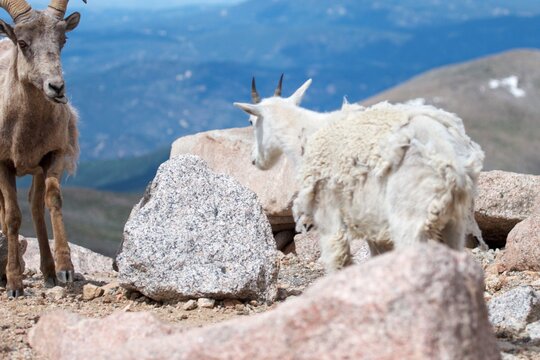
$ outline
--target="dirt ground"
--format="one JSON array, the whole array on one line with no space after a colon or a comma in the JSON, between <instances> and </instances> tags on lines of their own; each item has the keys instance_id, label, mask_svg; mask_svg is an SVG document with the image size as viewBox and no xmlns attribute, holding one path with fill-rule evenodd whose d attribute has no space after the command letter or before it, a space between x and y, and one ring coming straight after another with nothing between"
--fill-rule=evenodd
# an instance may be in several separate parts
<instances>
[{"instance_id":1,"label":"dirt ground","mask_svg":"<svg viewBox=\"0 0 540 360\"><path fill-rule=\"evenodd\" d=\"M104 317L118 311L140 312L145 311L150 312L166 322L175 323L188 329L219 322L242 316L248 316L267 311L273 308L287 297L299 295L306 287L323 274L322 266L315 263L302 263L293 255L281 257L281 270L278 283L278 296L280 301L270 306L253 301L242 303L217 301L214 308L199 308L192 310L183 310L185 302L169 303L156 302L137 293L128 291L117 286L115 273L84 275L77 275L74 283L68 286L50 289L44 287L42 276L31 271L25 272L25 297L17 299L7 299L4 288L0 288L0 359L41 359L33 351L28 342L28 333L42 314L57 310L64 310L94 318ZM88 301L83 299L83 286L89 283L100 286L110 285L104 295Z\"/></svg>"},{"instance_id":2,"label":"dirt ground","mask_svg":"<svg viewBox=\"0 0 540 360\"><path fill-rule=\"evenodd\" d=\"M28 332L44 313L62 309L89 317L103 317L118 311L138 312L143 311L150 312L166 322L175 323L187 329L206 325L244 316L249 316L270 310L288 297L300 295L311 283L324 274L320 263L305 263L293 255L281 256L281 266L278 284L278 302L271 306L253 301L244 303L217 301L214 308L199 308L192 310L183 310L185 302L171 303L156 302L137 293L128 291L118 286L115 273L84 275L78 275L73 285L52 289L44 288L42 276L31 271L25 273L25 297L17 299L7 299L4 288L0 288L0 359L41 359L33 351L28 342ZM475 250L471 253L483 266L486 276L486 287L485 296L486 300L499 293L521 285L529 285L540 291L540 272L513 272L498 274L493 265L496 254L493 250L486 252ZM525 339L499 338L499 346L505 354L504 359L512 360L521 359L540 359L540 346L530 343ZM105 287L106 291L103 295L92 300L83 300L83 286L88 283Z\"/></svg>"}]
</instances>

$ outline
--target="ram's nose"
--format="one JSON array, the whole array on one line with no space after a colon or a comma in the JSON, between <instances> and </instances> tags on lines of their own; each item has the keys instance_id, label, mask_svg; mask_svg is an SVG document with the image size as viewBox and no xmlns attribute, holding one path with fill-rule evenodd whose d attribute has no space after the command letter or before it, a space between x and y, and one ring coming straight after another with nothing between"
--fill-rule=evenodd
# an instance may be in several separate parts
<instances>
[{"instance_id":1,"label":"ram's nose","mask_svg":"<svg viewBox=\"0 0 540 360\"><path fill-rule=\"evenodd\" d=\"M57 80L55 81L49 81L47 85L47 87L55 96L53 97L60 97L64 95L65 87L65 82L62 80Z\"/></svg>"}]
</instances>

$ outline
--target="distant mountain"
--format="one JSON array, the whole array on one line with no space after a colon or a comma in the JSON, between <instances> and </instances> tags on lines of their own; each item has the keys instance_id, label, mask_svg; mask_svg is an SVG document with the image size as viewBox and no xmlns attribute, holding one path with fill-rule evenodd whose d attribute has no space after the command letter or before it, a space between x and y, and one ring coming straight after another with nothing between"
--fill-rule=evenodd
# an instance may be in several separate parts
<instances>
[{"instance_id":1,"label":"distant mountain","mask_svg":"<svg viewBox=\"0 0 540 360\"><path fill-rule=\"evenodd\" d=\"M108 256L114 256L122 239L124 225L127 220L132 208L140 199L140 194L118 194L87 189L71 188L63 188L63 210L64 220L69 241ZM21 189L18 193L19 202L23 216L23 221L20 233L28 237L36 237L33 227L25 189ZM46 215L49 230L48 234L52 239L52 229Z\"/></svg>"},{"instance_id":2,"label":"distant mountain","mask_svg":"<svg viewBox=\"0 0 540 360\"><path fill-rule=\"evenodd\" d=\"M540 50L518 50L504 53L457 65L437 69L412 79L403 84L375 96L362 103L371 104L381 101L402 102L412 100L416 102L432 104L458 114L464 120L467 131L472 138L480 144L486 153L485 170L498 169L540 175Z\"/></svg>"},{"instance_id":3,"label":"distant mountain","mask_svg":"<svg viewBox=\"0 0 540 360\"><path fill-rule=\"evenodd\" d=\"M235 127L246 124L246 117L231 105L233 101L249 100L249 83L252 75L258 76L261 93L270 94L281 72L286 73L285 94L311 76L315 83L304 103L309 107L324 110L339 107L343 95L358 98L368 97L430 69L518 47L540 48L540 2L492 0L480 3L463 0L453 2L398 0L381 2L344 0L252 1L231 7L221 6L158 10L93 11L90 3L85 9L80 28L71 33L64 61L70 94L81 115L81 132L82 160L123 158L143 155L168 146L177 137L209 129Z\"/></svg>"},{"instance_id":4,"label":"distant mountain","mask_svg":"<svg viewBox=\"0 0 540 360\"><path fill-rule=\"evenodd\" d=\"M163 148L145 155L121 159L96 160L84 162L80 165L76 175L68 178L64 181L65 185L69 187L82 187L115 192L128 193L135 193L142 192L155 175L159 165L169 158L170 148Z\"/></svg>"}]
</instances>

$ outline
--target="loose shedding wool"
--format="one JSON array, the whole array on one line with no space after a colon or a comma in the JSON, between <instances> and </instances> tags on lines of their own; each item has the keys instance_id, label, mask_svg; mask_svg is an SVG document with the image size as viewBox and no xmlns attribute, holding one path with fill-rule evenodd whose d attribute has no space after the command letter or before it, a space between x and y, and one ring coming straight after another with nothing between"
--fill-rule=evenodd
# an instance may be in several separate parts
<instances>
[{"instance_id":1,"label":"loose shedding wool","mask_svg":"<svg viewBox=\"0 0 540 360\"><path fill-rule=\"evenodd\" d=\"M455 115L430 106L381 103L361 111L350 111L341 119L319 130L307 140L300 176L301 187L292 207L299 231L313 224L320 233L323 260L329 270L338 269L351 263L349 241L355 238L366 239L374 256L394 248L402 248L415 243L431 240L442 242L456 250L463 250L466 230L470 227L476 183L482 167L484 155L480 147L467 136L461 119Z\"/></svg>"}]
</instances>

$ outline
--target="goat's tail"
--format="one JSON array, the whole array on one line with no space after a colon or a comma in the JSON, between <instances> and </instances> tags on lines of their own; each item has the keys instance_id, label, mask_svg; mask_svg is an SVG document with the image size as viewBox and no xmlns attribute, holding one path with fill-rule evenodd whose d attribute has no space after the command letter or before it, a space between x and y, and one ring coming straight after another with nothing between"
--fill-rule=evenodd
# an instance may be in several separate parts
<instances>
[{"instance_id":1,"label":"goat's tail","mask_svg":"<svg viewBox=\"0 0 540 360\"><path fill-rule=\"evenodd\" d=\"M476 181L479 173L478 160L474 153L461 167L454 162L441 161L434 169L442 181L442 186L439 191L428 206L428 214L424 226L424 232L428 238L445 242L450 246L459 249L464 248L465 235L471 234L475 236L483 247L486 247L474 217L474 198L476 190Z\"/></svg>"}]
</instances>

